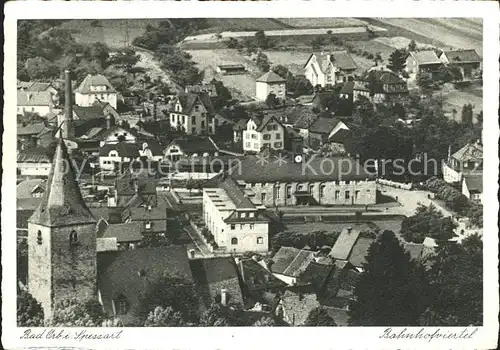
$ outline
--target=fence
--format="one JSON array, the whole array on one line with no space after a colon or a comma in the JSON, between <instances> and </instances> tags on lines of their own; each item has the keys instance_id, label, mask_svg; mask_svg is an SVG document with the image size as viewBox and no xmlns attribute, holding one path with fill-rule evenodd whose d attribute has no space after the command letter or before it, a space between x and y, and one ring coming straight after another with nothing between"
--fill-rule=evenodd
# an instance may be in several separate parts
<instances>
[{"instance_id":1,"label":"fence","mask_svg":"<svg viewBox=\"0 0 500 350\"><path fill-rule=\"evenodd\" d=\"M377 183L387 186L401 189L410 190L413 188L413 184L411 183L401 183L389 180L383 179L377 179Z\"/></svg>"}]
</instances>

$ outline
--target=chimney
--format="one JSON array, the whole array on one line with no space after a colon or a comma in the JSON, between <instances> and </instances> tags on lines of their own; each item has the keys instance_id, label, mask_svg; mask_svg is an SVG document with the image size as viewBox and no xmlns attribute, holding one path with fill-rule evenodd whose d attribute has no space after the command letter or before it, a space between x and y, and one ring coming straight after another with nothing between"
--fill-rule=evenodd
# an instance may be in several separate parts
<instances>
[{"instance_id":1,"label":"chimney","mask_svg":"<svg viewBox=\"0 0 500 350\"><path fill-rule=\"evenodd\" d=\"M223 306L227 306L227 290L225 289L221 289L221 303Z\"/></svg>"},{"instance_id":2,"label":"chimney","mask_svg":"<svg viewBox=\"0 0 500 350\"><path fill-rule=\"evenodd\" d=\"M347 230L348 233L350 234L352 231L352 227L348 227Z\"/></svg>"},{"instance_id":3,"label":"chimney","mask_svg":"<svg viewBox=\"0 0 500 350\"><path fill-rule=\"evenodd\" d=\"M73 96L72 91L71 70L65 70L65 118L64 122L62 126L63 136L65 138L69 138L74 136L73 125Z\"/></svg>"},{"instance_id":4,"label":"chimney","mask_svg":"<svg viewBox=\"0 0 500 350\"><path fill-rule=\"evenodd\" d=\"M113 125L114 127L114 117L110 114L109 113L106 117L106 123L107 129L110 129Z\"/></svg>"},{"instance_id":5,"label":"chimney","mask_svg":"<svg viewBox=\"0 0 500 350\"><path fill-rule=\"evenodd\" d=\"M190 249L189 252L189 256L191 259L195 258L195 251L194 249Z\"/></svg>"}]
</instances>

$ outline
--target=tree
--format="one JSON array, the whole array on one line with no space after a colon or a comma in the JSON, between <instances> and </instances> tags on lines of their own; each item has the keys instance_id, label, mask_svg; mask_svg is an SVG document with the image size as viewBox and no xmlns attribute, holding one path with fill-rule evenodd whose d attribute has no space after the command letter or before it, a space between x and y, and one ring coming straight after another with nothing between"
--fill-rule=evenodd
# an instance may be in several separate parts
<instances>
[{"instance_id":1,"label":"tree","mask_svg":"<svg viewBox=\"0 0 500 350\"><path fill-rule=\"evenodd\" d=\"M483 227L483 205L478 203L472 203L468 208L466 214L470 221L471 226L475 226L481 228Z\"/></svg>"},{"instance_id":2,"label":"tree","mask_svg":"<svg viewBox=\"0 0 500 350\"><path fill-rule=\"evenodd\" d=\"M270 65L268 57L264 53L260 52L259 52L256 58L256 64L259 69L264 72L268 72L270 68Z\"/></svg>"},{"instance_id":3,"label":"tree","mask_svg":"<svg viewBox=\"0 0 500 350\"><path fill-rule=\"evenodd\" d=\"M31 80L48 80L56 78L59 76L60 72L57 66L48 60L42 57L34 57L36 58L31 58L26 61L25 66L26 72L29 76Z\"/></svg>"},{"instance_id":4,"label":"tree","mask_svg":"<svg viewBox=\"0 0 500 350\"><path fill-rule=\"evenodd\" d=\"M323 37L318 37L320 36L316 37L311 41L311 45L314 50L316 50L322 47L325 43L325 41Z\"/></svg>"},{"instance_id":5,"label":"tree","mask_svg":"<svg viewBox=\"0 0 500 350\"><path fill-rule=\"evenodd\" d=\"M43 326L44 322L44 314L43 309L40 303L25 289L23 289L18 286L17 293L17 327L36 327Z\"/></svg>"},{"instance_id":6,"label":"tree","mask_svg":"<svg viewBox=\"0 0 500 350\"><path fill-rule=\"evenodd\" d=\"M454 230L456 226L449 216L445 218L432 203L429 207L419 205L416 210L415 215L405 218L402 223L401 228L401 234L407 242L422 243L426 237L434 238L439 241L447 241L455 236Z\"/></svg>"},{"instance_id":7,"label":"tree","mask_svg":"<svg viewBox=\"0 0 500 350\"><path fill-rule=\"evenodd\" d=\"M154 309L154 311L150 312L147 318L144 323L144 327L171 327L186 326L186 322L184 321L180 312L176 312L170 307L163 308L159 306Z\"/></svg>"},{"instance_id":8,"label":"tree","mask_svg":"<svg viewBox=\"0 0 500 350\"><path fill-rule=\"evenodd\" d=\"M321 307L317 307L310 312L305 322L304 321L304 326L338 326L335 322L329 315L325 309Z\"/></svg>"},{"instance_id":9,"label":"tree","mask_svg":"<svg viewBox=\"0 0 500 350\"><path fill-rule=\"evenodd\" d=\"M139 305L137 315L140 320L146 320L150 312L159 306L163 308L171 307L175 311L180 313L185 321L189 322L193 322L197 319L198 301L193 285L182 278L177 276L165 274L150 284L148 288L142 292L139 298Z\"/></svg>"},{"instance_id":10,"label":"tree","mask_svg":"<svg viewBox=\"0 0 500 350\"><path fill-rule=\"evenodd\" d=\"M387 66L387 68L388 68L394 72L399 73L400 73L405 69L406 65L406 55L404 51L405 50L394 50L389 57L389 62Z\"/></svg>"},{"instance_id":11,"label":"tree","mask_svg":"<svg viewBox=\"0 0 500 350\"><path fill-rule=\"evenodd\" d=\"M96 299L80 300L73 298L67 298L69 299L58 301L54 307L52 318L48 322L49 325L55 327L100 327L107 318L100 304Z\"/></svg>"},{"instance_id":12,"label":"tree","mask_svg":"<svg viewBox=\"0 0 500 350\"><path fill-rule=\"evenodd\" d=\"M266 36L263 30L258 30L255 34L256 44L258 48L262 49L266 49L270 47L271 45L270 39Z\"/></svg>"},{"instance_id":13,"label":"tree","mask_svg":"<svg viewBox=\"0 0 500 350\"><path fill-rule=\"evenodd\" d=\"M231 49L240 49L242 45L240 43L238 40L232 37L230 37L226 43L226 46Z\"/></svg>"},{"instance_id":14,"label":"tree","mask_svg":"<svg viewBox=\"0 0 500 350\"><path fill-rule=\"evenodd\" d=\"M206 327L223 326L247 326L247 321L245 320L244 313L241 309L237 308L232 308L217 303L213 303L208 310L202 313L200 320L200 326Z\"/></svg>"},{"instance_id":15,"label":"tree","mask_svg":"<svg viewBox=\"0 0 500 350\"><path fill-rule=\"evenodd\" d=\"M408 45L408 51L412 52L416 50L417 49L417 45L415 41L416 40L411 40L409 44Z\"/></svg>"},{"instance_id":16,"label":"tree","mask_svg":"<svg viewBox=\"0 0 500 350\"><path fill-rule=\"evenodd\" d=\"M483 319L483 244L480 235L474 234L464 239L461 244L450 242L438 246L436 254L430 259L431 267L429 273L432 290L432 302L425 314L425 325L440 326L459 326L482 325Z\"/></svg>"},{"instance_id":17,"label":"tree","mask_svg":"<svg viewBox=\"0 0 500 350\"><path fill-rule=\"evenodd\" d=\"M109 56L109 48L104 44L100 42L96 42L91 45L90 50L90 54L92 58L100 63L101 67L105 68L108 62Z\"/></svg>"},{"instance_id":18,"label":"tree","mask_svg":"<svg viewBox=\"0 0 500 350\"><path fill-rule=\"evenodd\" d=\"M274 109L278 104L278 99L275 94L271 92L267 97L265 102L268 107Z\"/></svg>"},{"instance_id":19,"label":"tree","mask_svg":"<svg viewBox=\"0 0 500 350\"><path fill-rule=\"evenodd\" d=\"M461 116L462 120L462 123L469 127L472 127L473 125L473 108L472 104L468 103L470 104L464 104L462 108Z\"/></svg>"},{"instance_id":20,"label":"tree","mask_svg":"<svg viewBox=\"0 0 500 350\"><path fill-rule=\"evenodd\" d=\"M400 244L393 232L385 230L370 247L363 267L364 271L359 277L355 285L354 298L350 305L349 313L351 326L415 326L419 324L419 318L428 305L428 283L423 268L416 266L410 259L409 255Z\"/></svg>"},{"instance_id":21,"label":"tree","mask_svg":"<svg viewBox=\"0 0 500 350\"><path fill-rule=\"evenodd\" d=\"M368 73L366 80L367 87L369 91L369 95L373 97L376 93L379 93L383 91L383 85L380 80L378 80L375 74L376 73L372 71Z\"/></svg>"},{"instance_id":22,"label":"tree","mask_svg":"<svg viewBox=\"0 0 500 350\"><path fill-rule=\"evenodd\" d=\"M253 326L260 327L269 327L276 326L276 322L275 321L272 317L267 316L263 316L253 324Z\"/></svg>"},{"instance_id":23,"label":"tree","mask_svg":"<svg viewBox=\"0 0 500 350\"><path fill-rule=\"evenodd\" d=\"M416 81L418 86L422 92L422 93L427 95L431 93L435 86L435 83L432 74L428 72L422 71L421 71L417 73Z\"/></svg>"},{"instance_id":24,"label":"tree","mask_svg":"<svg viewBox=\"0 0 500 350\"><path fill-rule=\"evenodd\" d=\"M217 96L213 98L212 97L212 102L215 109L219 110L224 107L228 106L229 102L232 100L232 96L228 89L224 86L223 82L215 79L214 77L210 82L211 85L212 83L215 87Z\"/></svg>"}]
</instances>

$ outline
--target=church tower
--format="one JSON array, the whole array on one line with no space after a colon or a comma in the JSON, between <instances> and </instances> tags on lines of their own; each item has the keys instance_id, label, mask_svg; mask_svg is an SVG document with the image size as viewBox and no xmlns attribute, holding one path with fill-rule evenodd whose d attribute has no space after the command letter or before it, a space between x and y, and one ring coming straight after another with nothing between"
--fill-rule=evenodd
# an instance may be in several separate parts
<instances>
[{"instance_id":1,"label":"church tower","mask_svg":"<svg viewBox=\"0 0 500 350\"><path fill-rule=\"evenodd\" d=\"M75 172L64 141L60 136L54 155L45 193L39 206L28 221L28 286L31 293L42 305L46 318L51 317L54 305L57 301L74 297L82 300L96 295L96 220L84 202L75 176Z\"/></svg>"}]
</instances>

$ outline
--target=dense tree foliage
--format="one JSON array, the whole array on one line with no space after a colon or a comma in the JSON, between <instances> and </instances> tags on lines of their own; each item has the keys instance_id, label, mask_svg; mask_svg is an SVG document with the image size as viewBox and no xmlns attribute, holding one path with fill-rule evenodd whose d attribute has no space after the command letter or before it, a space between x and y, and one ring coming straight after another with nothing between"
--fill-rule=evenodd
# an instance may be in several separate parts
<instances>
[{"instance_id":1,"label":"dense tree foliage","mask_svg":"<svg viewBox=\"0 0 500 350\"><path fill-rule=\"evenodd\" d=\"M260 327L267 327L276 326L276 322L272 317L268 316L263 316L263 317L256 321L253 325L253 326Z\"/></svg>"},{"instance_id":2,"label":"dense tree foliage","mask_svg":"<svg viewBox=\"0 0 500 350\"><path fill-rule=\"evenodd\" d=\"M270 68L270 63L268 57L263 52L259 52L256 57L255 60L255 62L257 66L260 70L264 72L268 72Z\"/></svg>"},{"instance_id":3,"label":"dense tree foliage","mask_svg":"<svg viewBox=\"0 0 500 350\"><path fill-rule=\"evenodd\" d=\"M308 316L304 324L304 326L317 326L321 327L330 326L337 326L337 325L333 319L329 315L325 309L321 307L320 307L313 309Z\"/></svg>"},{"instance_id":4,"label":"dense tree foliage","mask_svg":"<svg viewBox=\"0 0 500 350\"><path fill-rule=\"evenodd\" d=\"M194 290L194 286L186 281L182 278L176 276L164 275L149 286L146 290L141 293L139 300L138 317L142 320L146 320L150 312L159 306L163 308L171 307L175 311L180 313L185 321L192 322L197 319L197 309L198 299Z\"/></svg>"},{"instance_id":5,"label":"dense tree foliage","mask_svg":"<svg viewBox=\"0 0 500 350\"><path fill-rule=\"evenodd\" d=\"M242 309L235 307L231 307L222 305L217 303L213 303L208 310L202 313L200 319L199 326L207 327L220 326L249 326L248 321L246 318Z\"/></svg>"},{"instance_id":6,"label":"dense tree foliage","mask_svg":"<svg viewBox=\"0 0 500 350\"><path fill-rule=\"evenodd\" d=\"M185 326L187 325L182 316L180 312L175 311L170 307L163 308L159 306L154 309L155 310L150 312L147 318L144 323L144 327L168 327Z\"/></svg>"},{"instance_id":7,"label":"dense tree foliage","mask_svg":"<svg viewBox=\"0 0 500 350\"><path fill-rule=\"evenodd\" d=\"M26 290L19 287L17 289L17 327L38 327L44 325L44 314L43 309L40 303Z\"/></svg>"},{"instance_id":8,"label":"dense tree foliage","mask_svg":"<svg viewBox=\"0 0 500 350\"><path fill-rule=\"evenodd\" d=\"M230 92L224 85L222 81L216 80L214 77L210 82L211 85L212 83L215 87L217 95L216 97L212 98L212 102L215 109L218 110L229 105L232 100L232 96Z\"/></svg>"},{"instance_id":9,"label":"dense tree foliage","mask_svg":"<svg viewBox=\"0 0 500 350\"><path fill-rule=\"evenodd\" d=\"M314 89L310 82L305 76L301 75L294 76L285 66L281 65L276 65L272 67L272 71L277 74L282 78L286 79L287 92L291 94L292 96L296 97L304 95L309 95L313 93Z\"/></svg>"},{"instance_id":10,"label":"dense tree foliage","mask_svg":"<svg viewBox=\"0 0 500 350\"><path fill-rule=\"evenodd\" d=\"M180 84L184 86L187 85L193 85L201 83L204 77L204 73L197 68L191 58L192 58L190 54L182 51L178 47L166 44L162 44L155 50L155 56L160 62L162 68L170 73L174 79Z\"/></svg>"},{"instance_id":11,"label":"dense tree foliage","mask_svg":"<svg viewBox=\"0 0 500 350\"><path fill-rule=\"evenodd\" d=\"M466 196L446 182L436 177L432 177L426 181L426 186L431 192L435 193L437 197L445 201L447 207L454 211L458 213L465 213L467 210L469 205L469 201Z\"/></svg>"},{"instance_id":12,"label":"dense tree foliage","mask_svg":"<svg viewBox=\"0 0 500 350\"><path fill-rule=\"evenodd\" d=\"M456 226L450 217L443 217L440 211L437 210L433 204L427 207L422 205L418 206L414 215L406 218L403 220L401 228L401 234L407 242L422 243L426 237L433 238L438 241L447 241L455 236L454 230Z\"/></svg>"},{"instance_id":13,"label":"dense tree foliage","mask_svg":"<svg viewBox=\"0 0 500 350\"><path fill-rule=\"evenodd\" d=\"M69 299L58 301L54 307L53 314L50 320L48 320L48 325L55 327L100 327L107 319L100 304L96 299L80 300L73 298L67 298Z\"/></svg>"},{"instance_id":14,"label":"dense tree foliage","mask_svg":"<svg viewBox=\"0 0 500 350\"><path fill-rule=\"evenodd\" d=\"M389 62L387 66L389 69L397 73L400 73L405 69L406 65L406 52L403 50L396 50L390 54L389 58Z\"/></svg>"},{"instance_id":15,"label":"dense tree foliage","mask_svg":"<svg viewBox=\"0 0 500 350\"><path fill-rule=\"evenodd\" d=\"M354 326L415 326L419 324L421 315L427 307L428 301L428 283L423 269L411 261L409 255L400 244L393 232L385 230L370 247L366 259L363 272L356 283L354 293L355 299L351 302L349 314L350 318L350 324Z\"/></svg>"},{"instance_id":16,"label":"dense tree foliage","mask_svg":"<svg viewBox=\"0 0 500 350\"><path fill-rule=\"evenodd\" d=\"M454 242L449 242L438 247L437 252L431 260L432 266L429 273L432 290L432 302L424 315L424 325L439 326L465 326L474 325L478 326L483 324L483 244L480 235L471 235L464 239L461 244Z\"/></svg>"}]
</instances>

